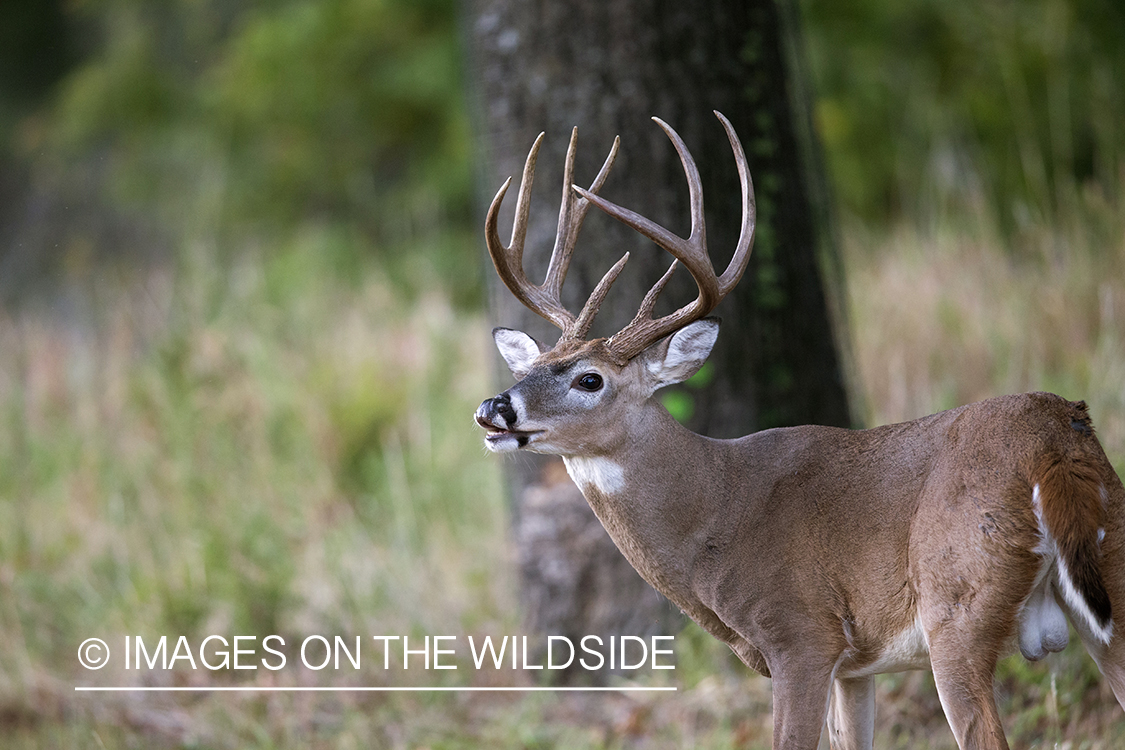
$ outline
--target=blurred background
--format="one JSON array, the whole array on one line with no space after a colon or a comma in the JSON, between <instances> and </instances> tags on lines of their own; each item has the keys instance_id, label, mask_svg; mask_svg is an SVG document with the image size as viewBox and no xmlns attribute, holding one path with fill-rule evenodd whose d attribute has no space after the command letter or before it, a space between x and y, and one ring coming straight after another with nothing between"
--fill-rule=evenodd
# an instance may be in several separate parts
<instances>
[{"instance_id":1,"label":"blurred background","mask_svg":"<svg viewBox=\"0 0 1125 750\"><path fill-rule=\"evenodd\" d=\"M679 692L605 696L423 694L75 694L75 684L223 684L229 673L83 671L73 655L86 637L235 634L422 634L493 635L522 632L508 504L497 458L485 455L470 414L495 383L482 222L466 60L465 10L452 0L47 0L0 5L0 727L5 747L687 747L770 746L769 687L692 626L677 636L678 670L637 678ZM1087 403L1118 473L1125 465L1125 8L1112 0L1031 0L979 4L913 0L800 0L793 8L803 39L803 75L828 186L833 237L840 250L852 412L866 425L903 420L1000 393L1047 389ZM1125 741L1125 723L1091 661L1074 647L1040 665L1010 658L1000 668L1001 711L1016 746L1108 748ZM878 747L955 747L928 674L881 677ZM312 675L323 684L510 684L519 674L376 672ZM297 671L251 675L251 682L289 684Z\"/></svg>"}]
</instances>

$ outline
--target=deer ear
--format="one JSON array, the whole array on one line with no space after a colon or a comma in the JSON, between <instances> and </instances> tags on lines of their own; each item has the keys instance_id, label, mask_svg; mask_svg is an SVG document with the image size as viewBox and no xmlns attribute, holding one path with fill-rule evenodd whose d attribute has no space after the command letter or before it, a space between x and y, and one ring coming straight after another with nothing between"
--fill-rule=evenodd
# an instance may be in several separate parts
<instances>
[{"instance_id":1,"label":"deer ear","mask_svg":"<svg viewBox=\"0 0 1125 750\"><path fill-rule=\"evenodd\" d=\"M526 333L516 330L504 328L495 328L492 332L495 341L501 355L508 365L512 373L517 379L521 379L528 373L532 364L545 349L540 343Z\"/></svg>"},{"instance_id":2,"label":"deer ear","mask_svg":"<svg viewBox=\"0 0 1125 750\"><path fill-rule=\"evenodd\" d=\"M669 385L682 382L696 373L703 365L716 342L719 329L719 318L708 317L689 324L675 333L654 344L642 353L646 370L652 379L653 390Z\"/></svg>"}]
</instances>

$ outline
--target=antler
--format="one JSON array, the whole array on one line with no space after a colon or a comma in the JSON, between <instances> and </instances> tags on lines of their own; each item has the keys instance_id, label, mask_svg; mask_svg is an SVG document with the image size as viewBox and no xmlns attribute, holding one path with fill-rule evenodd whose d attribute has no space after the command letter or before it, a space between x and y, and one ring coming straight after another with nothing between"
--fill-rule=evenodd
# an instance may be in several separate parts
<instances>
[{"instance_id":1,"label":"antler","mask_svg":"<svg viewBox=\"0 0 1125 750\"><path fill-rule=\"evenodd\" d=\"M681 138L671 127L657 117L652 118L666 133L678 152L688 181L691 217L691 231L688 238L682 238L634 212L619 206L577 186L572 188L583 198L642 234L670 253L675 259L669 269L645 296L635 317L627 326L608 340L607 347L620 362L627 362L653 343L711 312L739 280L745 270L753 243L756 208L752 185L743 148L730 122L721 113L714 111L726 131L734 153L741 184L743 201L741 232L734 254L723 275L717 278L706 248L702 187L697 167ZM683 263L697 283L699 294L696 300L670 314L654 320L651 315L659 295L676 269L677 263Z\"/></svg>"},{"instance_id":2,"label":"antler","mask_svg":"<svg viewBox=\"0 0 1125 750\"><path fill-rule=\"evenodd\" d=\"M619 138L615 138L612 148L590 189L580 196L571 191L578 131L576 126L572 132L565 163L563 191L556 238L545 280L542 285L534 285L526 277L522 263L530 203L530 196L538 152L544 137L542 132L536 139L526 160L517 201L512 237L507 248L502 244L498 234L497 224L499 209L511 181L510 176L494 198L487 214L485 229L487 246L500 278L510 290L523 304L561 329L563 333L561 339L584 339L607 292L628 259L628 253L609 270L596 287L577 317L564 308L561 302L561 288L567 272L579 230L589 207L589 196L600 190L615 160L619 145Z\"/></svg>"},{"instance_id":3,"label":"antler","mask_svg":"<svg viewBox=\"0 0 1125 750\"><path fill-rule=\"evenodd\" d=\"M573 129L564 167L564 185L556 238L544 283L536 286L527 279L522 264L536 160L545 134L538 135L525 162L510 243L505 247L498 236L498 211L512 179L507 179L491 203L486 219L486 242L498 274L517 300L564 331L559 341L584 339L604 298L629 258L628 252L606 272L576 317L561 304L561 291L580 228L591 203L636 230L667 250L676 260L645 296L633 321L606 342L610 353L623 365L654 342L709 314L739 281L746 267L754 239L755 199L743 149L729 121L717 111L734 151L743 197L742 226L734 255L722 276L716 276L706 248L702 187L697 167L680 136L660 118L652 118L667 134L679 154L688 180L691 216L691 234L682 239L654 222L597 196L615 160L620 142L618 137L589 191L572 184L578 129ZM697 283L699 294L695 301L670 314L654 320L651 315L660 294L680 262L685 265Z\"/></svg>"}]
</instances>

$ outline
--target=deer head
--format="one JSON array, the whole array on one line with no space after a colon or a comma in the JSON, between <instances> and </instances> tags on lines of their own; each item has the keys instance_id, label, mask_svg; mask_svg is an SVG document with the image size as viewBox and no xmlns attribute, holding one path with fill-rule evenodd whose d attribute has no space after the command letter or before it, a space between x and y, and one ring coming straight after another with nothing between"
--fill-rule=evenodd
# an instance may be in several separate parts
<instances>
[{"instance_id":1,"label":"deer head","mask_svg":"<svg viewBox=\"0 0 1125 750\"><path fill-rule=\"evenodd\" d=\"M502 245L497 228L498 211L512 179L507 180L493 200L486 219L486 242L499 275L518 300L562 330L559 340L550 348L523 332L499 327L492 332L497 345L518 383L507 391L483 402L476 412L476 421L487 430L486 446L497 453L522 449L565 456L602 454L624 438L625 428L643 412L638 409L658 388L686 380L702 366L717 337L719 320L706 317L733 288L746 268L754 238L755 202L744 151L729 121L715 111L729 138L740 178L743 204L741 233L733 257L721 277L715 273L707 251L702 188L698 170L681 137L661 119L653 118L669 137L681 159L690 190L691 234L684 239L644 217L597 196L614 162L619 144L618 138L588 191L572 184L578 128L572 132L564 170L564 185L556 239L544 283L536 286L527 279L522 264L534 170L543 133L535 140L525 164L509 245ZM591 204L646 236L675 257L669 269L646 294L634 319L614 336L585 340L601 303L628 260L628 252L605 273L576 317L560 303L561 289L583 219ZM657 299L679 264L687 268L699 288L696 300L656 320L651 316Z\"/></svg>"}]
</instances>

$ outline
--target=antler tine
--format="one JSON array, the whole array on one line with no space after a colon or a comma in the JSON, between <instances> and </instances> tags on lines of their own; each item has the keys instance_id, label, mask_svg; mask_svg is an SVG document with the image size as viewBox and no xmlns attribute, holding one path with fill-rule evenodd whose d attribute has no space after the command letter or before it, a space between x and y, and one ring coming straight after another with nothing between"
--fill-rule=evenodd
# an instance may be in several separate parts
<instances>
[{"instance_id":1,"label":"antler tine","mask_svg":"<svg viewBox=\"0 0 1125 750\"><path fill-rule=\"evenodd\" d=\"M571 189L577 145L578 128L574 127L572 132L564 167L563 190L556 239L543 288L560 295L579 231L589 208L589 202L575 194ZM594 193L600 190L614 163L619 149L620 137L615 137L610 151L590 189Z\"/></svg>"},{"instance_id":2,"label":"antler tine","mask_svg":"<svg viewBox=\"0 0 1125 750\"><path fill-rule=\"evenodd\" d=\"M532 310L565 331L574 323L574 316L562 306L557 297L553 298L542 287L532 284L527 278L523 268L523 256L530 206L530 196L538 153L545 134L541 132L533 144L526 161L521 181L511 239L507 247L503 245L498 235L498 219L499 209L511 181L509 176L492 201L485 222L486 244L499 276L515 297Z\"/></svg>"},{"instance_id":3,"label":"antler tine","mask_svg":"<svg viewBox=\"0 0 1125 750\"><path fill-rule=\"evenodd\" d=\"M552 291L561 299L561 288L567 272L577 236L577 229L572 233L571 228L576 218L579 225L584 217L584 210L576 217L574 213L574 203L565 187L573 182L573 175L576 152L578 129L573 127L565 159L563 180L564 186L560 207L556 237L543 287Z\"/></svg>"},{"instance_id":4,"label":"antler tine","mask_svg":"<svg viewBox=\"0 0 1125 750\"><path fill-rule=\"evenodd\" d=\"M739 177L743 201L740 234L736 249L728 266L719 280L720 293L725 296L740 280L747 266L755 235L756 215L756 203L753 185L743 147L730 121L717 110L712 110L725 129L734 154Z\"/></svg>"},{"instance_id":5,"label":"antler tine","mask_svg":"<svg viewBox=\"0 0 1125 750\"><path fill-rule=\"evenodd\" d=\"M559 215L557 234L543 285L534 285L527 279L522 263L530 203L530 195L538 153L545 134L539 134L526 160L518 198L511 242L506 248L500 241L497 228L499 208L511 182L509 177L495 197L486 216L486 243L498 273L505 284L524 305L562 329L564 338L580 338L585 335L602 300L626 261L628 254L605 274L577 318L561 305L561 291L579 231L589 207L588 200L577 196L569 189L572 184L578 131L576 126L572 131L564 168L564 186ZM619 149L620 138L615 138L612 148L590 188L591 194L600 190L612 167Z\"/></svg>"},{"instance_id":6,"label":"antler tine","mask_svg":"<svg viewBox=\"0 0 1125 750\"><path fill-rule=\"evenodd\" d=\"M587 334L599 309L601 304L612 285L629 259L629 255L627 251L622 258L612 267L608 270L591 294L581 311L568 337L576 339L583 339Z\"/></svg>"},{"instance_id":7,"label":"antler tine","mask_svg":"<svg viewBox=\"0 0 1125 750\"><path fill-rule=\"evenodd\" d=\"M696 300L670 314L654 320L650 317L657 299L676 267L675 262L644 298L636 317L607 343L620 362L628 361L656 341L708 314L736 284L745 270L753 240L755 216L755 203L744 152L729 121L719 113L715 113L722 123L731 142L740 177L743 199L743 219L739 241L730 263L721 277L717 277L707 252L702 189L697 167L681 138L672 128L658 118L652 118L666 133L679 154L688 183L692 228L688 238L681 238L649 219L575 186L574 190L581 196L615 218L636 230L670 253L690 271L700 292Z\"/></svg>"}]
</instances>

